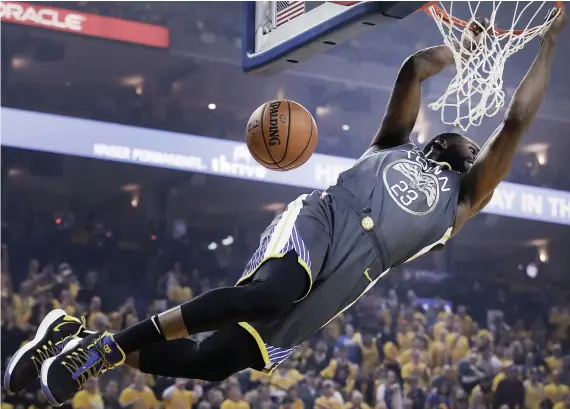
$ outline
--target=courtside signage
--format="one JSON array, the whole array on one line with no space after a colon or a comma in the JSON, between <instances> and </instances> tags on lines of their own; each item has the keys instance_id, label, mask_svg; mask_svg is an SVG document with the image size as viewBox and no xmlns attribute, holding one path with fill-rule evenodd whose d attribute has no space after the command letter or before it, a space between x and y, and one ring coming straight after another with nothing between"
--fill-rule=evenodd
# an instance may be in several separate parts
<instances>
[{"instance_id":1,"label":"courtside signage","mask_svg":"<svg viewBox=\"0 0 570 409\"><path fill-rule=\"evenodd\" d=\"M274 172L261 167L252 158L245 143L129 126L26 111L1 107L1 144L5 146L122 162L210 174L312 189L324 189L335 183L339 174L354 164L354 159L319 154L315 154L302 167L286 172ZM482 212L493 214L566 225L570 225L570 192L561 191L506 182L502 182L496 190L492 199Z\"/></svg>"},{"instance_id":2,"label":"courtside signage","mask_svg":"<svg viewBox=\"0 0 570 409\"><path fill-rule=\"evenodd\" d=\"M123 42L139 44L152 47L165 48L169 47L169 30L164 27L132 21L52 7L39 2L34 4L21 2L3 1L0 5L0 14L2 22L19 24L48 29L61 31Z\"/></svg>"}]
</instances>

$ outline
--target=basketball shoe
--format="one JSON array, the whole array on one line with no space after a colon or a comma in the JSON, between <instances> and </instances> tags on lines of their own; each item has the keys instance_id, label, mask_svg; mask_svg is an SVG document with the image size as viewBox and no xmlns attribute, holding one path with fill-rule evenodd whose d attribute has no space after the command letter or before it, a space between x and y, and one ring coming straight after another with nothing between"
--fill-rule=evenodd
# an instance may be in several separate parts
<instances>
[{"instance_id":1,"label":"basketball shoe","mask_svg":"<svg viewBox=\"0 0 570 409\"><path fill-rule=\"evenodd\" d=\"M125 355L121 348L115 342L112 334L109 331L90 335L82 339L76 338L68 342L60 354L45 360L42 366L40 379L42 390L50 405L59 406L72 399L75 393L80 390L88 379L94 378L103 372L120 365L125 361Z\"/></svg>"},{"instance_id":2,"label":"basketball shoe","mask_svg":"<svg viewBox=\"0 0 570 409\"><path fill-rule=\"evenodd\" d=\"M4 377L4 388L9 393L15 393L24 389L38 377L40 373L41 367L45 360L57 355L64 347L66 343L72 339L80 336L85 329L84 322L74 317L70 316L64 311L59 308L48 313L42 321L37 330L34 339L22 346L13 356L9 362Z\"/></svg>"}]
</instances>

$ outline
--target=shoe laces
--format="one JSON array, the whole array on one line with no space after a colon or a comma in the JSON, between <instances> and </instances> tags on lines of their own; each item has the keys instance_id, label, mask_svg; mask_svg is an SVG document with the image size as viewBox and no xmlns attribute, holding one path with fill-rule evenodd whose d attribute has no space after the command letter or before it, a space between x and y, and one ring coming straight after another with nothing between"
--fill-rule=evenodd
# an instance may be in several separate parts
<instances>
[{"instance_id":1,"label":"shoe laces","mask_svg":"<svg viewBox=\"0 0 570 409\"><path fill-rule=\"evenodd\" d=\"M37 372L39 372L44 361L50 358L59 354L65 345L70 339L78 337L81 332L85 329L86 323L85 318L81 317L82 324L75 333L67 335L60 340L54 343L52 340L49 340L45 343L37 348L31 358Z\"/></svg>"},{"instance_id":2,"label":"shoe laces","mask_svg":"<svg viewBox=\"0 0 570 409\"><path fill-rule=\"evenodd\" d=\"M34 352L31 359L36 368L36 370L39 374L39 372L44 361L58 354L60 350L50 339L48 342L38 347Z\"/></svg>"},{"instance_id":3,"label":"shoe laces","mask_svg":"<svg viewBox=\"0 0 570 409\"><path fill-rule=\"evenodd\" d=\"M81 389L87 380L96 377L108 369L112 368L113 366L106 357L105 351L101 341L106 334L101 334L85 347L79 345L63 357L62 365L72 373L72 377L78 382L78 389ZM87 367L86 364L94 355L97 356L97 360Z\"/></svg>"}]
</instances>

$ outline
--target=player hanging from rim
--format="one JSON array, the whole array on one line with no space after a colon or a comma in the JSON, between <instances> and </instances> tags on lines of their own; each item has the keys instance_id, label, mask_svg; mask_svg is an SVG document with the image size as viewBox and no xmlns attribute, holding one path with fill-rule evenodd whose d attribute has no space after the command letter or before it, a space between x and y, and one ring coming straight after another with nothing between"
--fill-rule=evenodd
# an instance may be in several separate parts
<instances>
[{"instance_id":1,"label":"player hanging from rim","mask_svg":"<svg viewBox=\"0 0 570 409\"><path fill-rule=\"evenodd\" d=\"M324 191L301 196L276 218L261 237L261 243L235 287L214 289L170 310L154 316L115 334L86 332L80 322L59 310L52 311L41 324L35 339L16 353L6 372L4 385L11 393L23 389L40 375L42 388L51 405L57 406L72 398L87 380L124 363L149 374L219 381L246 368L269 372L288 357L296 347L353 304L389 270L436 247L440 247L490 201L494 189L507 174L518 144L538 110L547 85L557 38L566 22L563 10L544 35L537 57L516 91L504 120L481 150L474 142L459 134L447 133L434 137L423 150L418 149L409 139L420 107L422 82L438 73L453 62L452 51L446 46L427 48L409 57L401 67L383 121L369 148L353 167L340 175L337 184ZM217 331L205 340L196 343L187 336L208 331Z\"/></svg>"}]
</instances>

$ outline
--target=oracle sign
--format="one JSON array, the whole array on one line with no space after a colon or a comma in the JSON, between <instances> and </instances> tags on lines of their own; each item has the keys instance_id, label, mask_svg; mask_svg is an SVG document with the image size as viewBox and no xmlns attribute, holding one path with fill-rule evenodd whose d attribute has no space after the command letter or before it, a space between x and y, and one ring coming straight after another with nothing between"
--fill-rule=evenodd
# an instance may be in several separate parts
<instances>
[{"instance_id":1,"label":"oracle sign","mask_svg":"<svg viewBox=\"0 0 570 409\"><path fill-rule=\"evenodd\" d=\"M85 20L84 16L71 12L64 11L63 14L54 9L42 7L28 6L24 6L23 4L6 2L1 2L0 13L2 20L19 22L24 24L29 22L35 25L42 26L73 31L82 31L82 24Z\"/></svg>"},{"instance_id":2,"label":"oracle sign","mask_svg":"<svg viewBox=\"0 0 570 409\"><path fill-rule=\"evenodd\" d=\"M169 31L164 27L149 24L79 12L41 5L40 3L34 4L19 2L1 1L0 6L0 16L2 22L14 23L19 24L75 33L90 36L156 47L165 48L169 46Z\"/></svg>"}]
</instances>

